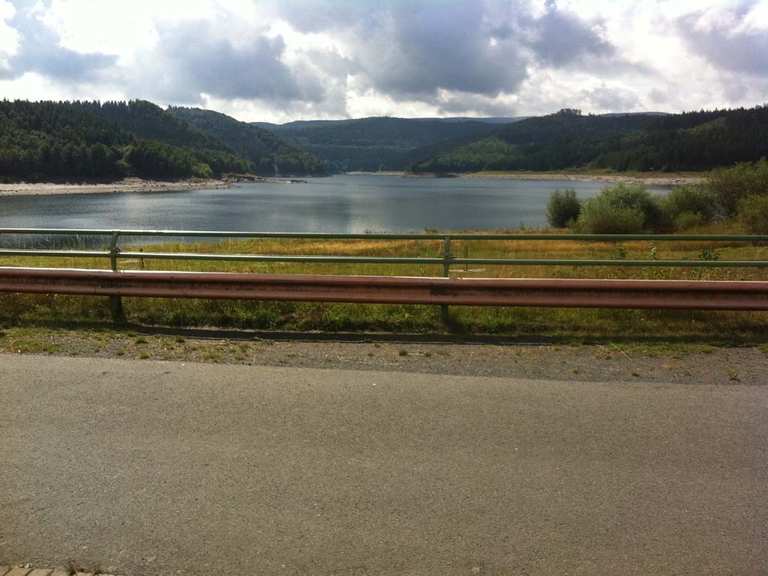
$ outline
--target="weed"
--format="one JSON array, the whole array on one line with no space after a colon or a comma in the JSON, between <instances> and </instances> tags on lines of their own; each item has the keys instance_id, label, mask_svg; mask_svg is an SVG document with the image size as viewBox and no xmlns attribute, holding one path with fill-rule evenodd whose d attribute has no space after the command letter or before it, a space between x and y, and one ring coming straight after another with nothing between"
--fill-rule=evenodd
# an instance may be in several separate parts
<instances>
[{"instance_id":1,"label":"weed","mask_svg":"<svg viewBox=\"0 0 768 576\"><path fill-rule=\"evenodd\" d=\"M570 343L617 338L649 347L706 341L720 344L724 334L738 334L738 340L760 345L766 343L767 313L650 311L630 310L451 307L452 325L444 327L432 306L333 304L124 298L124 306L130 321L140 324L181 327L212 326L243 329L279 330L374 331L436 333L452 330L462 334L488 334L554 340ZM693 241L663 243L663 257L654 251L655 245L646 241L585 243L569 241L490 240L486 241L455 241L456 254L471 248L472 256L492 258L540 258L545 250L547 257L562 259L668 259L698 261L715 257L724 260L768 259L768 246L722 242L715 253L706 243ZM165 252L229 252L286 254L321 254L422 257L440 254L441 242L409 240L387 241L371 239L336 241L262 239L203 244L162 244L150 249ZM756 269L533 266L495 266L461 273L467 277L526 277L553 278L767 280L766 270ZM84 323L105 325L110 321L108 298L0 294L0 325ZM146 261L147 270L212 271L230 272L429 276L441 276L442 268L432 265L340 264L254 263L175 261ZM61 260L44 258L2 257L2 266L62 266ZM85 258L72 264L88 268L105 267L105 259ZM712 224L699 230L703 233L731 233L730 224ZM117 334L141 346L144 339L133 330ZM182 335L173 338L178 345L188 343ZM106 342L116 338L106 335Z\"/></svg>"}]
</instances>

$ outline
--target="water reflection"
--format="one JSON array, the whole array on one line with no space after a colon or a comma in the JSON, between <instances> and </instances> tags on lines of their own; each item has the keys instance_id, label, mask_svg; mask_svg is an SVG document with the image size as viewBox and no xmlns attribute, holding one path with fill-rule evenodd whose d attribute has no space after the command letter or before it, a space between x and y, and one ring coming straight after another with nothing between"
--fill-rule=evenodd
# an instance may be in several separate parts
<instances>
[{"instance_id":1,"label":"water reflection","mask_svg":"<svg viewBox=\"0 0 768 576\"><path fill-rule=\"evenodd\" d=\"M186 230L238 230L359 233L372 232L418 232L428 228L441 230L498 229L542 226L546 224L545 209L549 195L554 189L573 188L582 199L598 193L606 185L597 182L531 181L492 179L426 179L385 176L343 175L296 184L269 183L245 184L228 189L140 194L108 194L38 197L0 197L0 227L104 228L177 229ZM83 239L79 245L91 245L91 240Z\"/></svg>"}]
</instances>

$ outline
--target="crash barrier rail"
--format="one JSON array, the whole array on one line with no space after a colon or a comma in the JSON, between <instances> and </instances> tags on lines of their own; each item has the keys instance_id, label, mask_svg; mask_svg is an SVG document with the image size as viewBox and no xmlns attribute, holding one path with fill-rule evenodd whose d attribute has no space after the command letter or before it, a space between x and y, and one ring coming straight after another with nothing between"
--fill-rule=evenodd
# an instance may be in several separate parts
<instances>
[{"instance_id":1,"label":"crash barrier rail","mask_svg":"<svg viewBox=\"0 0 768 576\"><path fill-rule=\"evenodd\" d=\"M3 257L104 258L110 261L110 271L6 268L0 274L0 292L23 292L104 295L112 297L112 310L116 319L124 318L120 296L136 296L319 301L459 305L539 306L766 310L768 282L640 280L449 279L451 267L459 265L676 267L697 268L768 268L767 260L723 260L711 258L685 260L612 258L608 259L486 258L457 257L452 252L452 244L458 241L525 241L626 242L630 241L669 242L741 243L758 244L768 242L768 236L747 235L535 234L354 234L139 230L0 228L0 237L101 237L109 240L108 250L0 248L0 264ZM192 252L156 252L121 248L120 242L147 238L230 239L399 240L441 241L441 253L433 257L238 254ZM119 267L121 260L146 260L398 264L442 265L444 278L407 278L383 276L280 276L256 274L153 272L122 272Z\"/></svg>"}]
</instances>

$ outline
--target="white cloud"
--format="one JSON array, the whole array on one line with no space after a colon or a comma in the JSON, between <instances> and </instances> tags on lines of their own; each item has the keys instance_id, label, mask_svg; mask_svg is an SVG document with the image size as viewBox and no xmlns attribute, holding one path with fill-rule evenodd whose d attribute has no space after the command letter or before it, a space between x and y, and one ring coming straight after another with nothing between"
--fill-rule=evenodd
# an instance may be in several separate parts
<instances>
[{"instance_id":1,"label":"white cloud","mask_svg":"<svg viewBox=\"0 0 768 576\"><path fill-rule=\"evenodd\" d=\"M15 10L12 4L5 0L0 0L0 77L4 76L4 70L6 73L10 70L9 58L15 54L18 48L19 39L16 30L9 26L8 21L15 15Z\"/></svg>"},{"instance_id":2,"label":"white cloud","mask_svg":"<svg viewBox=\"0 0 768 576\"><path fill-rule=\"evenodd\" d=\"M735 3L727 0L393 0L98 0L0 0L0 87L5 97L50 98L150 98L161 104L201 104L247 120L278 120L373 115L407 116L501 114L527 115L551 112L561 107L578 107L590 112L632 110L675 110L764 103L768 81L768 0Z\"/></svg>"}]
</instances>

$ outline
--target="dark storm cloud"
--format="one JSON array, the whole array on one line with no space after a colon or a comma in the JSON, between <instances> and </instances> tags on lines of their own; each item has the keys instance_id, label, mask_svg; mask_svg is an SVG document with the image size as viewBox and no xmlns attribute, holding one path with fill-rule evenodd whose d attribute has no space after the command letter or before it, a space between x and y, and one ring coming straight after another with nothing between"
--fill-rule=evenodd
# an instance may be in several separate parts
<instances>
[{"instance_id":1,"label":"dark storm cloud","mask_svg":"<svg viewBox=\"0 0 768 576\"><path fill-rule=\"evenodd\" d=\"M357 0L283 0L275 11L302 32L326 32L341 39L348 47L349 72L356 74L374 88L391 96L421 99L441 88L489 95L516 88L525 77L525 67L516 42L493 38L494 23L488 21L489 15L484 2L434 0L411 2L395 0L388 2L368 2ZM517 6L518 2L508 2L510 7Z\"/></svg>"},{"instance_id":2,"label":"dark storm cloud","mask_svg":"<svg viewBox=\"0 0 768 576\"><path fill-rule=\"evenodd\" d=\"M80 53L61 46L58 35L43 24L32 12L33 4L29 2L21 2L16 5L17 12L9 23L19 34L20 44L17 53L9 58L5 76L14 78L29 72L35 72L53 79L63 81L83 81L95 79L104 71L114 65L117 60L116 56L97 53Z\"/></svg>"},{"instance_id":3,"label":"dark storm cloud","mask_svg":"<svg viewBox=\"0 0 768 576\"><path fill-rule=\"evenodd\" d=\"M258 35L251 36L242 44L234 44L216 33L209 24L202 22L192 22L177 26L162 28L159 35L159 42L151 57L157 58L156 65L149 70L157 76L155 85L177 101L196 101L202 92L225 99L299 100L316 101L322 99L324 91L320 82L312 75L299 75L282 61L285 45L281 37L270 38Z\"/></svg>"},{"instance_id":4,"label":"dark storm cloud","mask_svg":"<svg viewBox=\"0 0 768 576\"><path fill-rule=\"evenodd\" d=\"M768 33L765 29L757 30L739 29L756 1L741 4L730 13L734 17L705 25L699 25L704 14L700 12L689 14L677 20L677 28L679 33L692 51L704 57L719 69L759 76L768 76Z\"/></svg>"},{"instance_id":5,"label":"dark storm cloud","mask_svg":"<svg viewBox=\"0 0 768 576\"><path fill-rule=\"evenodd\" d=\"M228 20L238 16L222 11L216 21L187 21L157 27L157 44L141 53L134 66L118 66L114 55L84 54L61 47L58 36L38 19L40 3L24 0L11 24L21 33L20 51L8 61L10 68L1 74L17 76L31 70L65 83L104 79L131 96L177 103L201 103L204 94L225 100L260 100L281 111L305 107L344 115L348 77L357 91L387 96L396 101L415 101L428 104L445 113L481 113L499 115L511 113L504 95L517 94L533 69L542 68L583 69L596 76L621 73L624 62L615 47L605 39L599 22L586 20L550 0L543 11L536 11L529 0L270 0L261 5L265 13L263 28L254 27L246 35L243 23ZM289 55L282 36L265 35L266 26L282 18L300 32L324 32L343 47L341 55L332 45L326 48L293 46Z\"/></svg>"},{"instance_id":6,"label":"dark storm cloud","mask_svg":"<svg viewBox=\"0 0 768 576\"><path fill-rule=\"evenodd\" d=\"M367 20L375 21L378 14L382 12L383 2L371 2L364 0L273 0L273 9L275 13L289 20L294 27L303 32L317 32L344 29L356 24L367 29ZM409 2L396 2L392 3L405 5Z\"/></svg>"},{"instance_id":7,"label":"dark storm cloud","mask_svg":"<svg viewBox=\"0 0 768 576\"><path fill-rule=\"evenodd\" d=\"M436 105L440 114L453 115L471 115L494 116L515 116L515 109L508 103L476 94L456 93L451 93L437 102Z\"/></svg>"},{"instance_id":8,"label":"dark storm cloud","mask_svg":"<svg viewBox=\"0 0 768 576\"><path fill-rule=\"evenodd\" d=\"M530 22L530 28L533 32L530 45L539 59L546 64L556 67L572 64L585 57L612 58L616 53L615 47L601 37L596 26L579 18L576 14L559 9L554 1L550 0L544 15Z\"/></svg>"},{"instance_id":9,"label":"dark storm cloud","mask_svg":"<svg viewBox=\"0 0 768 576\"><path fill-rule=\"evenodd\" d=\"M494 96L503 91L514 91L526 77L525 62L516 43L510 39L496 39L491 36L485 14L470 3L446 3L438 7L418 6L398 8L384 17L381 29L372 31L373 42L361 42L356 49L357 58L374 86L385 93L400 96L414 96L432 93L439 88Z\"/></svg>"},{"instance_id":10,"label":"dark storm cloud","mask_svg":"<svg viewBox=\"0 0 768 576\"><path fill-rule=\"evenodd\" d=\"M373 88L396 98L409 98L430 101L440 89L490 97L516 91L528 75L528 68L536 61L550 67L573 66L588 58L593 62L595 58L616 58L616 49L602 38L597 27L550 2L542 16L535 16L528 0L433 0L421 2L392 1L388 2L282 0L278 12L301 31L330 31L343 37L350 46L351 59L357 63L361 74Z\"/></svg>"},{"instance_id":11,"label":"dark storm cloud","mask_svg":"<svg viewBox=\"0 0 768 576\"><path fill-rule=\"evenodd\" d=\"M639 108L641 103L639 97L633 92L623 89L608 87L602 84L602 86L589 90L582 91L582 96L586 102L588 102L593 109L609 112L628 112Z\"/></svg>"}]
</instances>

